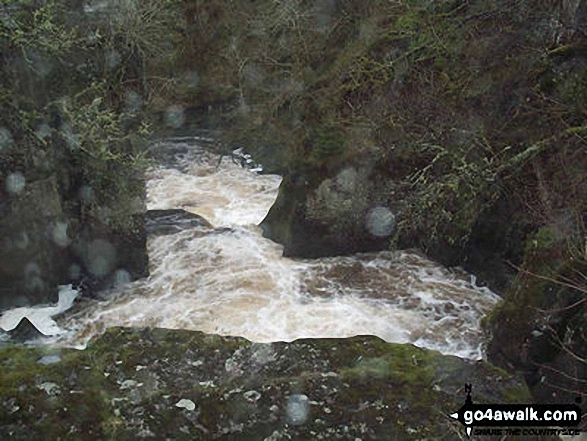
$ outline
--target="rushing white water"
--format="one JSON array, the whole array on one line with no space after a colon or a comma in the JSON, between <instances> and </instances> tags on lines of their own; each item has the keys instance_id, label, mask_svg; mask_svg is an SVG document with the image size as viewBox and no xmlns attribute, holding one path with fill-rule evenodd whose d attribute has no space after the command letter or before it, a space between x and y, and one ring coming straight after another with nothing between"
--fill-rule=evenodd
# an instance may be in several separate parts
<instances>
[{"instance_id":1,"label":"rushing white water","mask_svg":"<svg viewBox=\"0 0 587 441\"><path fill-rule=\"evenodd\" d=\"M145 326L200 330L205 332L241 336L257 342L286 341L309 337L344 337L356 335L376 335L390 342L407 342L468 358L482 358L480 320L498 302L498 297L487 289L475 287L470 275L460 271L450 271L414 252L384 252L310 260L294 260L282 257L282 246L262 237L258 223L263 219L276 197L281 177L269 175L257 175L225 158L217 168L219 158L186 141L182 144L160 143L153 150L180 149L172 161L151 170L147 186L149 209L181 208L203 216L216 227L231 227L205 233L199 228L170 235L151 237L148 242L151 275L146 279L131 283L101 301L85 301L58 319L59 326L66 331L57 338L60 344L83 347L90 338L111 326Z\"/></svg>"}]
</instances>

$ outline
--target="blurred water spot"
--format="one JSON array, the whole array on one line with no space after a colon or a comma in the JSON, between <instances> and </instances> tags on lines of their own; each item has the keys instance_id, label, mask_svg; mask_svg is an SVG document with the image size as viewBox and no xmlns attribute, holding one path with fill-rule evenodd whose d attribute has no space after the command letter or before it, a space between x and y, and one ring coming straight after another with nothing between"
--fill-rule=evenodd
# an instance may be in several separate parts
<instances>
[{"instance_id":1,"label":"blurred water spot","mask_svg":"<svg viewBox=\"0 0 587 441\"><path fill-rule=\"evenodd\" d=\"M332 22L337 11L337 2L334 0L315 0L314 3L313 8L315 24L318 29L326 27Z\"/></svg>"},{"instance_id":2,"label":"blurred water spot","mask_svg":"<svg viewBox=\"0 0 587 441\"><path fill-rule=\"evenodd\" d=\"M72 151L78 148L80 144L80 136L74 132L70 122L66 122L61 125L61 135L65 140L68 146Z\"/></svg>"},{"instance_id":3,"label":"blurred water spot","mask_svg":"<svg viewBox=\"0 0 587 441\"><path fill-rule=\"evenodd\" d=\"M396 225L394 214L386 207L377 206L370 210L366 217L366 228L373 236L382 237L390 236L394 230Z\"/></svg>"},{"instance_id":4,"label":"blurred water spot","mask_svg":"<svg viewBox=\"0 0 587 441\"><path fill-rule=\"evenodd\" d=\"M87 203L91 201L93 198L93 190L91 186L86 185L82 185L79 190L78 195L81 200Z\"/></svg>"},{"instance_id":5,"label":"blurred water spot","mask_svg":"<svg viewBox=\"0 0 587 441\"><path fill-rule=\"evenodd\" d=\"M50 74L53 68L52 63L46 58L38 52L34 50L28 50L27 53L27 57L30 63L32 69L39 77L44 78Z\"/></svg>"},{"instance_id":6,"label":"blurred water spot","mask_svg":"<svg viewBox=\"0 0 587 441\"><path fill-rule=\"evenodd\" d=\"M15 172L8 175L6 179L5 186L7 192L13 194L17 194L21 193L24 189L26 184L26 180L23 174L19 172Z\"/></svg>"},{"instance_id":7,"label":"blurred water spot","mask_svg":"<svg viewBox=\"0 0 587 441\"><path fill-rule=\"evenodd\" d=\"M244 115L248 114L250 111L250 107L243 98L240 101L240 103L238 109L239 113L243 114Z\"/></svg>"},{"instance_id":8,"label":"blurred water spot","mask_svg":"<svg viewBox=\"0 0 587 441\"><path fill-rule=\"evenodd\" d=\"M109 3L108 1L99 1L95 2L90 2L84 3L83 7L84 13L89 14L93 14L98 12L102 12L108 9Z\"/></svg>"},{"instance_id":9,"label":"blurred water spot","mask_svg":"<svg viewBox=\"0 0 587 441\"><path fill-rule=\"evenodd\" d=\"M132 278L129 272L123 269L119 269L115 272L114 277L114 283L116 287L121 287L131 282Z\"/></svg>"},{"instance_id":10,"label":"blurred water spot","mask_svg":"<svg viewBox=\"0 0 587 441\"><path fill-rule=\"evenodd\" d=\"M100 239L96 239L87 245L85 260L86 266L93 275L99 277L105 276L111 272L116 263L116 250L114 246L106 240Z\"/></svg>"},{"instance_id":11,"label":"blurred water spot","mask_svg":"<svg viewBox=\"0 0 587 441\"><path fill-rule=\"evenodd\" d=\"M244 78L245 82L251 86L257 86L263 82L265 78L265 74L264 73L259 65L253 62L248 62L242 70L242 75Z\"/></svg>"},{"instance_id":12,"label":"blurred water spot","mask_svg":"<svg viewBox=\"0 0 587 441\"><path fill-rule=\"evenodd\" d=\"M25 282L25 289L28 291L41 291L45 289L45 285L41 276L41 270L38 264L34 262L31 262L26 265L24 270Z\"/></svg>"},{"instance_id":13,"label":"blurred water spot","mask_svg":"<svg viewBox=\"0 0 587 441\"><path fill-rule=\"evenodd\" d=\"M88 44L92 45L98 43L100 35L96 32L89 32L86 37L86 40Z\"/></svg>"},{"instance_id":14,"label":"blurred water spot","mask_svg":"<svg viewBox=\"0 0 587 441\"><path fill-rule=\"evenodd\" d=\"M110 50L112 51L107 51L105 54L105 62L108 69L113 69L117 67L121 63L122 59L121 55L118 51L114 50Z\"/></svg>"},{"instance_id":15,"label":"blurred water spot","mask_svg":"<svg viewBox=\"0 0 587 441\"><path fill-rule=\"evenodd\" d=\"M372 24L374 23L365 22L360 25L359 32L359 39L364 42L369 43L373 41L377 34L377 28Z\"/></svg>"},{"instance_id":16,"label":"blurred water spot","mask_svg":"<svg viewBox=\"0 0 587 441\"><path fill-rule=\"evenodd\" d=\"M177 105L175 105L168 108L165 113L165 121L167 125L173 128L177 129L181 127L185 122L185 118L184 107Z\"/></svg>"},{"instance_id":17,"label":"blurred water spot","mask_svg":"<svg viewBox=\"0 0 587 441\"><path fill-rule=\"evenodd\" d=\"M125 104L127 113L135 114L139 112L142 106L142 98L136 91L130 91L125 94Z\"/></svg>"},{"instance_id":18,"label":"blurred water spot","mask_svg":"<svg viewBox=\"0 0 587 441\"><path fill-rule=\"evenodd\" d=\"M64 248L69 244L69 240L67 234L67 228L68 226L66 222L59 221L54 224L52 231L52 240L60 247Z\"/></svg>"},{"instance_id":19,"label":"blurred water spot","mask_svg":"<svg viewBox=\"0 0 587 441\"><path fill-rule=\"evenodd\" d=\"M16 235L13 239L13 244L19 249L23 250L27 248L30 242L29 235L25 232L21 232L20 234Z\"/></svg>"},{"instance_id":20,"label":"blurred water spot","mask_svg":"<svg viewBox=\"0 0 587 441\"><path fill-rule=\"evenodd\" d=\"M73 264L69 266L68 271L68 275L71 280L78 280L81 276L81 268L78 264Z\"/></svg>"},{"instance_id":21,"label":"blurred water spot","mask_svg":"<svg viewBox=\"0 0 587 441\"><path fill-rule=\"evenodd\" d=\"M12 299L12 303L14 306L15 307L24 307L28 305L28 301L27 297L23 295L20 295Z\"/></svg>"},{"instance_id":22,"label":"blurred water spot","mask_svg":"<svg viewBox=\"0 0 587 441\"><path fill-rule=\"evenodd\" d=\"M40 139L44 139L51 135L51 129L49 125L47 123L43 122L38 125L35 132L36 136Z\"/></svg>"},{"instance_id":23,"label":"blurred water spot","mask_svg":"<svg viewBox=\"0 0 587 441\"><path fill-rule=\"evenodd\" d=\"M13 138L11 133L8 129L4 127L0 127L0 150L9 148L12 146L13 142Z\"/></svg>"},{"instance_id":24,"label":"blurred water spot","mask_svg":"<svg viewBox=\"0 0 587 441\"><path fill-rule=\"evenodd\" d=\"M196 88L198 85L200 81L200 77L198 73L197 72L192 70L193 71L190 71L185 74L185 78L184 80L188 88Z\"/></svg>"},{"instance_id":25,"label":"blurred water spot","mask_svg":"<svg viewBox=\"0 0 587 441\"><path fill-rule=\"evenodd\" d=\"M27 278L35 276L40 276L41 274L41 270L38 264L34 262L29 262L25 267L24 271L25 275L25 278Z\"/></svg>"},{"instance_id":26,"label":"blurred water spot","mask_svg":"<svg viewBox=\"0 0 587 441\"><path fill-rule=\"evenodd\" d=\"M309 400L307 396L302 394L294 394L289 396L288 403L286 410L286 420L289 424L296 425L300 425L304 424L308 420L310 407Z\"/></svg>"},{"instance_id":27,"label":"blurred water spot","mask_svg":"<svg viewBox=\"0 0 587 441\"><path fill-rule=\"evenodd\" d=\"M33 162L35 166L36 167L40 169L47 170L51 169L51 164L49 160L48 159L48 153L42 150L37 150L33 155Z\"/></svg>"},{"instance_id":28,"label":"blurred water spot","mask_svg":"<svg viewBox=\"0 0 587 441\"><path fill-rule=\"evenodd\" d=\"M340 190L347 192L353 192L357 184L358 180L358 172L353 167L349 167L344 169L337 175L336 180L337 185L339 186Z\"/></svg>"}]
</instances>

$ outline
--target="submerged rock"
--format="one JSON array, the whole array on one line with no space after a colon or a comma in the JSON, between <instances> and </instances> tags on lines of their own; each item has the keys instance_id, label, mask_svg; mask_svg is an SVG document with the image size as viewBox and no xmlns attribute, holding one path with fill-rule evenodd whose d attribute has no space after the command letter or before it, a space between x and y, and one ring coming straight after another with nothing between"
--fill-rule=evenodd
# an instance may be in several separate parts
<instances>
[{"instance_id":1,"label":"submerged rock","mask_svg":"<svg viewBox=\"0 0 587 441\"><path fill-rule=\"evenodd\" d=\"M188 229L197 228L209 230L214 228L210 223L201 216L181 209L169 209L165 210L148 210L145 216L147 235L157 235L155 236L174 234Z\"/></svg>"},{"instance_id":2,"label":"submerged rock","mask_svg":"<svg viewBox=\"0 0 587 441\"><path fill-rule=\"evenodd\" d=\"M90 343L85 351L63 350L61 361L48 366L38 365L40 349L11 347L0 349L0 375L4 382L0 390L0 437L15 440L42 439L50 432L55 440L76 433L76 439L186 439L213 440L311 439L316 440L394 439L413 440L441 436L447 440L461 440L465 431L446 416L459 409L465 399L464 382L472 383L474 402L487 403L527 402L530 395L521 380L484 362L473 362L408 345L392 344L375 337L356 337L345 339L306 339L288 343L258 344L239 338L210 335L199 332L156 329L132 329L114 328ZM2 410L2 402L10 409L28 409L9 413ZM229 359L234 371L225 369ZM47 385L61 394L47 392ZM46 413L48 406L56 411Z\"/></svg>"}]
</instances>

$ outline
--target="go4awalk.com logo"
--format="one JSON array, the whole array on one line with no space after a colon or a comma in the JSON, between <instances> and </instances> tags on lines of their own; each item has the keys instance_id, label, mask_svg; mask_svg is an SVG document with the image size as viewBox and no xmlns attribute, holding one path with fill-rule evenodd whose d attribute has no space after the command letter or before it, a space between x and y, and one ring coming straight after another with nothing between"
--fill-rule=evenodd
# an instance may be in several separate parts
<instances>
[{"instance_id":1,"label":"go4awalk.com logo","mask_svg":"<svg viewBox=\"0 0 587 441\"><path fill-rule=\"evenodd\" d=\"M459 421L465 426L468 438L472 435L474 430L476 434L497 435L573 435L578 434L580 430L574 429L581 422L581 408L576 404L474 404L471 395L473 387L469 384L465 384L467 395L465 403L457 412L451 413L450 417Z\"/></svg>"}]
</instances>

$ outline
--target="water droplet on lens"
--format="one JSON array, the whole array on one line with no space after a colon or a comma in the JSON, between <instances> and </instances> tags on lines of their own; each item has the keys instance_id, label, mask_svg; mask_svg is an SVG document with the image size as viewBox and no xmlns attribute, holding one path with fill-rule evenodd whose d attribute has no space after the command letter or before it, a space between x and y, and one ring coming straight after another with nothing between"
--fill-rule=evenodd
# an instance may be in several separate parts
<instances>
[{"instance_id":1,"label":"water droplet on lens","mask_svg":"<svg viewBox=\"0 0 587 441\"><path fill-rule=\"evenodd\" d=\"M18 248L22 250L26 249L28 247L30 240L28 234L25 232L21 232L20 234L16 235L16 236L13 240L14 245Z\"/></svg>"},{"instance_id":2,"label":"water droplet on lens","mask_svg":"<svg viewBox=\"0 0 587 441\"><path fill-rule=\"evenodd\" d=\"M46 123L42 123L38 125L36 130L35 133L38 138L43 139L48 138L46 137L50 136L51 132L50 126Z\"/></svg>"},{"instance_id":3,"label":"water droplet on lens","mask_svg":"<svg viewBox=\"0 0 587 441\"><path fill-rule=\"evenodd\" d=\"M43 56L43 55L36 51L32 50L33 51L28 51L27 57L31 63L31 66L35 74L42 78L46 77L52 70L52 66L49 60Z\"/></svg>"},{"instance_id":4,"label":"water droplet on lens","mask_svg":"<svg viewBox=\"0 0 587 441\"><path fill-rule=\"evenodd\" d=\"M373 236L382 237L390 236L394 231L396 224L394 215L388 208L379 206L370 210L366 217L366 228Z\"/></svg>"},{"instance_id":5,"label":"water droplet on lens","mask_svg":"<svg viewBox=\"0 0 587 441\"><path fill-rule=\"evenodd\" d=\"M96 239L87 246L86 255L86 266L88 269L94 276L101 277L108 275L112 270L116 263L116 250L114 246L105 240L101 239Z\"/></svg>"},{"instance_id":6,"label":"water droplet on lens","mask_svg":"<svg viewBox=\"0 0 587 441\"><path fill-rule=\"evenodd\" d=\"M87 185L84 185L80 187L79 192L79 198L83 201L87 203L91 201L93 197L93 192L92 187L91 187Z\"/></svg>"},{"instance_id":7,"label":"water droplet on lens","mask_svg":"<svg viewBox=\"0 0 587 441\"><path fill-rule=\"evenodd\" d=\"M127 113L135 114L139 112L142 106L142 98L136 91L130 91L125 94L125 104Z\"/></svg>"},{"instance_id":8,"label":"water droplet on lens","mask_svg":"<svg viewBox=\"0 0 587 441\"><path fill-rule=\"evenodd\" d=\"M121 62L122 58L119 52L114 50L105 53L105 59L106 65L108 69L113 69L117 67Z\"/></svg>"},{"instance_id":9,"label":"water droplet on lens","mask_svg":"<svg viewBox=\"0 0 587 441\"><path fill-rule=\"evenodd\" d=\"M196 71L191 71L186 74L185 79L188 88L194 88L198 86L200 80L199 75Z\"/></svg>"},{"instance_id":10,"label":"water droplet on lens","mask_svg":"<svg viewBox=\"0 0 587 441\"><path fill-rule=\"evenodd\" d=\"M53 228L52 233L52 238L55 243L60 247L64 248L69 244L69 240L67 234L67 228L68 226L66 222L56 222Z\"/></svg>"},{"instance_id":11,"label":"water droplet on lens","mask_svg":"<svg viewBox=\"0 0 587 441\"><path fill-rule=\"evenodd\" d=\"M13 139L12 135L10 131L4 127L0 127L0 150L6 149L11 147L13 143Z\"/></svg>"},{"instance_id":12,"label":"water droplet on lens","mask_svg":"<svg viewBox=\"0 0 587 441\"><path fill-rule=\"evenodd\" d=\"M40 276L41 272L40 268L38 264L34 262L31 262L26 265L24 270L25 278L31 277L37 275L35 276Z\"/></svg>"},{"instance_id":13,"label":"water droplet on lens","mask_svg":"<svg viewBox=\"0 0 587 441\"><path fill-rule=\"evenodd\" d=\"M44 290L45 286L41 276L41 270L38 264L34 262L29 262L26 266L24 270L25 282L25 289L28 291L40 291Z\"/></svg>"},{"instance_id":14,"label":"water droplet on lens","mask_svg":"<svg viewBox=\"0 0 587 441\"><path fill-rule=\"evenodd\" d=\"M114 285L117 287L121 287L131 282L132 278L129 272L123 269L120 269L115 272L114 277Z\"/></svg>"},{"instance_id":15,"label":"water droplet on lens","mask_svg":"<svg viewBox=\"0 0 587 441\"><path fill-rule=\"evenodd\" d=\"M78 280L81 276L81 268L80 266L76 264L72 264L68 269L68 273L70 280Z\"/></svg>"},{"instance_id":16,"label":"water droplet on lens","mask_svg":"<svg viewBox=\"0 0 587 441\"><path fill-rule=\"evenodd\" d=\"M69 122L66 122L61 125L61 134L68 146L71 150L75 150L79 148L80 142L80 137L78 134L74 133L73 128Z\"/></svg>"},{"instance_id":17,"label":"water droplet on lens","mask_svg":"<svg viewBox=\"0 0 587 441\"><path fill-rule=\"evenodd\" d=\"M350 167L346 168L339 173L336 178L336 182L340 189L341 190L349 193L353 192L356 187L359 180L359 176L355 168Z\"/></svg>"},{"instance_id":18,"label":"water droplet on lens","mask_svg":"<svg viewBox=\"0 0 587 441\"><path fill-rule=\"evenodd\" d=\"M307 396L302 394L294 394L289 397L287 406L286 411L286 420L289 424L296 425L301 425L307 422L309 415L310 407L309 400Z\"/></svg>"},{"instance_id":19,"label":"water droplet on lens","mask_svg":"<svg viewBox=\"0 0 587 441\"><path fill-rule=\"evenodd\" d=\"M8 175L6 179L5 186L7 192L13 194L17 194L21 193L24 189L26 184L26 180L23 174L19 172L15 172Z\"/></svg>"},{"instance_id":20,"label":"water droplet on lens","mask_svg":"<svg viewBox=\"0 0 587 441\"><path fill-rule=\"evenodd\" d=\"M185 115L183 107L176 105L177 106L172 106L167 109L165 115L165 121L167 125L175 129L179 128L184 124L185 120Z\"/></svg>"}]
</instances>

